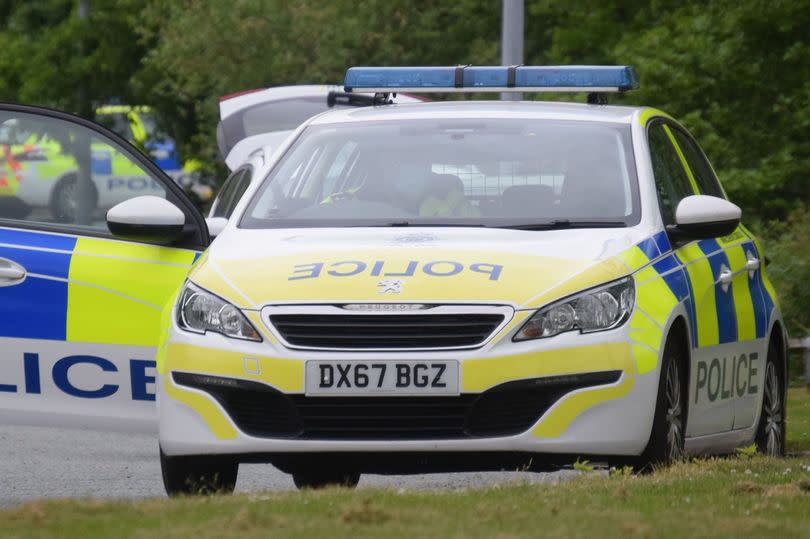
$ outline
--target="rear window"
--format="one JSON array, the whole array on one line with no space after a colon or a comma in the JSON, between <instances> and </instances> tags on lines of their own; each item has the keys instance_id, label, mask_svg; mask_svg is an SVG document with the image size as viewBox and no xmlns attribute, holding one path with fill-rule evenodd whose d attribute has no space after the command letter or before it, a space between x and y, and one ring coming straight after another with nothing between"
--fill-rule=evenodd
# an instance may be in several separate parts
<instances>
[{"instance_id":1,"label":"rear window","mask_svg":"<svg viewBox=\"0 0 810 539\"><path fill-rule=\"evenodd\" d=\"M594 122L498 119L388 121L309 126L264 181L251 202L240 225L249 228L418 225L520 226L563 220L609 226L627 226L639 222L637 184L629 126Z\"/></svg>"}]
</instances>

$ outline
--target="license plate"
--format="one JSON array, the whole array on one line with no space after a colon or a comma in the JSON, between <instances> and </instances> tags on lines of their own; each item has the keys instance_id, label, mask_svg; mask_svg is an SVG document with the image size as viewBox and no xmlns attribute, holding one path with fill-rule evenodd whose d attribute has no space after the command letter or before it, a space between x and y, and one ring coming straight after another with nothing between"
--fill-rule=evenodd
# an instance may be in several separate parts
<instances>
[{"instance_id":1,"label":"license plate","mask_svg":"<svg viewBox=\"0 0 810 539\"><path fill-rule=\"evenodd\" d=\"M381 361L307 361L306 366L306 395L459 395L459 367L457 361L423 361L415 360Z\"/></svg>"}]
</instances>

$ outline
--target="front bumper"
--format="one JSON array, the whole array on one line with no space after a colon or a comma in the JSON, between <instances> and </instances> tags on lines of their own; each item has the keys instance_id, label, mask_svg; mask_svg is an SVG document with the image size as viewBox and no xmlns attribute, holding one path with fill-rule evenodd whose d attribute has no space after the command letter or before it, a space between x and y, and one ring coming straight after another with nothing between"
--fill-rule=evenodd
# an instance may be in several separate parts
<instances>
[{"instance_id":1,"label":"front bumper","mask_svg":"<svg viewBox=\"0 0 810 539\"><path fill-rule=\"evenodd\" d=\"M311 453L374 454L407 453L522 453L568 455L639 455L649 439L658 385L658 368L639 374L629 336L629 324L615 330L591 334L567 333L553 338L516 343L502 334L481 349L434 352L319 352L287 349L265 333L265 343L236 342L216 334L195 335L173 328L159 359L158 401L160 445L166 454L233 454L248 460L262 460L264 455ZM268 397L268 402L293 403L297 414L307 404L325 397L304 397L305 361L310 359L357 360L359 356L380 361L402 359L459 360L461 396L443 398L479 402L498 388L524 385L526 380L556 392L534 410L526 410L525 399L514 398L493 416L515 419L499 430L496 419L483 428L472 426L468 415L463 431L425 433L416 428L405 429L400 436L371 431L353 432L347 419L347 430L335 435L302 430L300 424L273 429L273 417L261 418L261 407L247 414L255 422L245 421L239 406L261 404L261 398ZM392 403L374 401L372 397L350 397L355 401L368 398L369 411ZM236 404L224 397L218 386L239 400ZM434 409L437 416L448 413L438 401ZM503 332L509 332L522 322L520 315ZM398 398L410 402L436 397ZM401 420L393 410L390 421ZM251 391L259 400L247 398ZM194 374L209 375L195 380ZM510 415L510 406L518 408Z\"/></svg>"}]
</instances>

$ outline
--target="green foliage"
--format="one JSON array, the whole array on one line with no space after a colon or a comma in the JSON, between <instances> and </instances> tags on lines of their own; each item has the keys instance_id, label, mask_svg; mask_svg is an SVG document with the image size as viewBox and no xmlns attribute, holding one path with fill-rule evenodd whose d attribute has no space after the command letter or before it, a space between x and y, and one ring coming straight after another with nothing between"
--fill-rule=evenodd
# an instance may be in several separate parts
<instances>
[{"instance_id":1,"label":"green foliage","mask_svg":"<svg viewBox=\"0 0 810 539\"><path fill-rule=\"evenodd\" d=\"M768 274L778 292L783 315L788 324L789 333L797 337L810 335L810 312L807 308L810 303L810 233L810 211L803 209L794 212L785 223L777 223L770 228L769 235L775 239L766 242L765 249L773 262L767 269Z\"/></svg>"},{"instance_id":2,"label":"green foliage","mask_svg":"<svg viewBox=\"0 0 810 539\"><path fill-rule=\"evenodd\" d=\"M450 65L458 63L489 64L499 62L501 4L490 0L120 0L92 1L89 22L76 19L76 0L8 0L0 3L0 74L0 93L5 101L23 101L92 114L92 104L118 98L125 102L150 104L158 110L165 130L176 138L184 155L212 163L216 158L215 130L219 96L246 89L296 83L339 83L348 65ZM810 201L810 136L810 44L806 30L810 25L810 3L785 0L629 0L614 3L591 0L525 0L525 64L627 63L637 66L642 90L612 99L619 103L652 105L668 111L683 122L702 144L732 200L742 206L747 226L772 238L767 251L774 262L769 270L782 294L784 310L793 328L807 334L810 318L802 309L808 299L807 216L801 209Z\"/></svg>"},{"instance_id":3,"label":"green foliage","mask_svg":"<svg viewBox=\"0 0 810 539\"><path fill-rule=\"evenodd\" d=\"M735 452L739 458L748 459L754 458L758 452L758 448L756 444L752 444L744 447L739 447L735 449Z\"/></svg>"},{"instance_id":4,"label":"green foliage","mask_svg":"<svg viewBox=\"0 0 810 539\"><path fill-rule=\"evenodd\" d=\"M487 64L499 62L501 5L489 0L296 0L111 0L91 3L91 20L84 24L75 17L75 0L10 0L0 4L0 37L5 47L0 61L0 91L5 99L44 104L88 113L88 100L99 102L114 98L153 105L186 153L210 161L216 156L215 133L219 96L251 88L300 83L339 83L349 65L433 65L463 63ZM642 82L641 90L615 101L657 106L680 118L702 144L732 199L743 207L747 223L757 229L783 218L810 198L810 187L804 176L810 165L810 42L806 38L810 9L806 2L750 0L630 0L614 4L590 0L526 0L525 63L629 63L637 66ZM80 85L85 83L87 100L80 95Z\"/></svg>"},{"instance_id":5,"label":"green foliage","mask_svg":"<svg viewBox=\"0 0 810 539\"><path fill-rule=\"evenodd\" d=\"M92 116L93 104L117 98L127 101L135 97L129 90L129 79L138 69L145 50L140 46L136 33L136 15L144 2L140 0L108 0L91 11L89 20L81 22L75 14L76 4L75 0L21 0L6 2L0 10L0 40L3 44L3 53L0 57L0 93L5 101L14 101L51 106L80 113L85 116Z\"/></svg>"}]
</instances>

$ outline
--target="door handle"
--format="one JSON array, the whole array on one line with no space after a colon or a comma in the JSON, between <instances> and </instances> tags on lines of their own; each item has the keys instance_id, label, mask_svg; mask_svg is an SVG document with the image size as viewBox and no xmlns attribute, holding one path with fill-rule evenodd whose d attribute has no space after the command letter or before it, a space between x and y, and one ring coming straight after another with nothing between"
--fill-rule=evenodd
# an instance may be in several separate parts
<instances>
[{"instance_id":1,"label":"door handle","mask_svg":"<svg viewBox=\"0 0 810 539\"><path fill-rule=\"evenodd\" d=\"M749 278L753 278L754 274L760 267L760 260L750 253L747 253L747 261L745 267L749 274Z\"/></svg>"},{"instance_id":2,"label":"door handle","mask_svg":"<svg viewBox=\"0 0 810 539\"><path fill-rule=\"evenodd\" d=\"M723 292L727 292L729 287L733 280L734 275L729 268L723 265L721 268L718 279L719 283L722 285Z\"/></svg>"},{"instance_id":3,"label":"door handle","mask_svg":"<svg viewBox=\"0 0 810 539\"><path fill-rule=\"evenodd\" d=\"M0 286L8 286L18 284L23 281L26 275L26 270L18 264L12 261L5 259L0 259Z\"/></svg>"}]
</instances>

